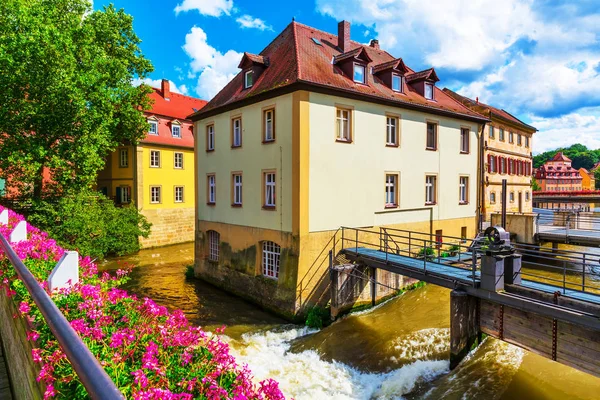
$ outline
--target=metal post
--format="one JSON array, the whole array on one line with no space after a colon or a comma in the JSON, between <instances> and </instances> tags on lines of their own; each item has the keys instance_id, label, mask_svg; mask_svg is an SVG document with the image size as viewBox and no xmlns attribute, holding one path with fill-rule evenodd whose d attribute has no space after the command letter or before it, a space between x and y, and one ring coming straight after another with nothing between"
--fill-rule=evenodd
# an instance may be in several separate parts
<instances>
[{"instance_id":1,"label":"metal post","mask_svg":"<svg viewBox=\"0 0 600 400\"><path fill-rule=\"evenodd\" d=\"M566 261L567 260L563 261L563 294L567 293L566 292Z\"/></svg>"},{"instance_id":2,"label":"metal post","mask_svg":"<svg viewBox=\"0 0 600 400\"><path fill-rule=\"evenodd\" d=\"M412 248L411 243L411 231L409 231L409 247L408 252L409 250L409 255L407 256L411 257L412 253L411 248Z\"/></svg>"},{"instance_id":3,"label":"metal post","mask_svg":"<svg viewBox=\"0 0 600 400\"><path fill-rule=\"evenodd\" d=\"M427 244L426 240L423 240L423 245L424 243L423 250L424 268L424 274L426 273L426 269L427 253Z\"/></svg>"},{"instance_id":4,"label":"metal post","mask_svg":"<svg viewBox=\"0 0 600 400\"><path fill-rule=\"evenodd\" d=\"M501 224L502 228L506 230L506 212L507 206L506 208L507 196L507 179L503 179L502 182L502 217Z\"/></svg>"},{"instance_id":5,"label":"metal post","mask_svg":"<svg viewBox=\"0 0 600 400\"><path fill-rule=\"evenodd\" d=\"M341 247L343 250L344 246L344 227L342 227L341 230Z\"/></svg>"},{"instance_id":6,"label":"metal post","mask_svg":"<svg viewBox=\"0 0 600 400\"><path fill-rule=\"evenodd\" d=\"M356 229L355 232L356 232L355 235L355 252L357 256L358 254L358 229Z\"/></svg>"},{"instance_id":7,"label":"metal post","mask_svg":"<svg viewBox=\"0 0 600 400\"><path fill-rule=\"evenodd\" d=\"M585 291L585 281L586 257L586 253L584 253L583 256L583 266L582 283L582 291Z\"/></svg>"},{"instance_id":8,"label":"metal post","mask_svg":"<svg viewBox=\"0 0 600 400\"><path fill-rule=\"evenodd\" d=\"M566 243L568 243L569 230L570 220L570 215L567 215L566 218L566 235L565 240L566 238Z\"/></svg>"},{"instance_id":9,"label":"metal post","mask_svg":"<svg viewBox=\"0 0 600 400\"><path fill-rule=\"evenodd\" d=\"M475 287L475 282L477 263L477 251L474 249L473 248L472 255L472 275L473 287Z\"/></svg>"},{"instance_id":10,"label":"metal post","mask_svg":"<svg viewBox=\"0 0 600 400\"><path fill-rule=\"evenodd\" d=\"M389 255L388 246L388 235L386 230L384 241L385 241L385 247L386 261L386 265L388 262L388 253Z\"/></svg>"}]
</instances>

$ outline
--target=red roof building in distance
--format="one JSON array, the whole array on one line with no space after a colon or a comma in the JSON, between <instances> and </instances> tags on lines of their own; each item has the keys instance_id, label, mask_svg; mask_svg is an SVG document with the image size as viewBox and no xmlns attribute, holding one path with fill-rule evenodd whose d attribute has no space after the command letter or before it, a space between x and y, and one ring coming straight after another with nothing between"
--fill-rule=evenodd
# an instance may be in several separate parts
<instances>
[{"instance_id":1,"label":"red roof building in distance","mask_svg":"<svg viewBox=\"0 0 600 400\"><path fill-rule=\"evenodd\" d=\"M542 191L547 192L569 192L582 190L582 177L579 171L571 166L572 160L565 156L562 152L558 152L554 157L535 170L535 178Z\"/></svg>"}]
</instances>

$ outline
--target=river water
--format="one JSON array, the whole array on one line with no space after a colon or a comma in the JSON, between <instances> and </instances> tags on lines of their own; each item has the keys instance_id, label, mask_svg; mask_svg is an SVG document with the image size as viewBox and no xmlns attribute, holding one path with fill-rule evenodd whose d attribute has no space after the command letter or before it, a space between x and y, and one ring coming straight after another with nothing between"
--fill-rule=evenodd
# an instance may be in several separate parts
<instances>
[{"instance_id":1,"label":"river water","mask_svg":"<svg viewBox=\"0 0 600 400\"><path fill-rule=\"evenodd\" d=\"M449 372L449 290L431 285L409 292L370 310L346 317L320 331L313 331L287 322L199 280L184 279L185 266L193 263L193 244L187 244L142 251L137 255L106 261L100 269L113 269L133 264L131 279L126 288L137 295L149 297L171 309L181 309L191 321L210 331L225 324L227 338L238 360L248 364L257 379L273 378L279 381L285 394L298 400L321 399L503 399L600 399L600 379L554 362L490 337L454 371Z\"/></svg>"}]
</instances>

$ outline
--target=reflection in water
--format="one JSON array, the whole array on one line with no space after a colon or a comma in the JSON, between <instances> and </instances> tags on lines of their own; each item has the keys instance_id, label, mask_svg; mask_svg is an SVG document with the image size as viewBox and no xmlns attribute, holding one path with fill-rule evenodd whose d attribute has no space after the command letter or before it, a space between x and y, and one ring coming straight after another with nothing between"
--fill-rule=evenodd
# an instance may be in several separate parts
<instances>
[{"instance_id":1,"label":"reflection in water","mask_svg":"<svg viewBox=\"0 0 600 400\"><path fill-rule=\"evenodd\" d=\"M599 379L496 340L489 338L454 371L449 372L449 291L432 285L406 293L379 306L375 309L346 317L318 332L290 324L242 300L198 280L184 280L185 266L193 262L193 246L189 244L144 251L135 256L106 262L101 269L116 269L126 262L139 266L133 269L127 289L141 296L147 296L172 309L182 309L190 320L210 330L227 324L226 336L238 360L249 365L258 380L271 377L279 381L285 394L298 400L341 399L484 399L501 400L524 399L597 399L600 386Z\"/></svg>"}]
</instances>

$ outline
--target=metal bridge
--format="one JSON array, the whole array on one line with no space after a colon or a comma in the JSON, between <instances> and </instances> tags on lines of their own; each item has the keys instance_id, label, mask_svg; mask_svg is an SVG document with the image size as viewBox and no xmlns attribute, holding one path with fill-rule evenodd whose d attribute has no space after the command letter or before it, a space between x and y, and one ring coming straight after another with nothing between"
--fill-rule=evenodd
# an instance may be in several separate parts
<instances>
[{"instance_id":1,"label":"metal bridge","mask_svg":"<svg viewBox=\"0 0 600 400\"><path fill-rule=\"evenodd\" d=\"M535 221L535 239L539 242L566 243L592 247L600 247L600 218L592 213L569 210L535 210L538 212Z\"/></svg>"},{"instance_id":2,"label":"metal bridge","mask_svg":"<svg viewBox=\"0 0 600 400\"><path fill-rule=\"evenodd\" d=\"M330 257L332 271L340 258L375 270L380 269L451 289L451 367L455 366L482 332L597 376L600 376L600 256L573 252L552 253L535 246L519 245L516 254L493 254L485 240L468 243L460 238L427 234L387 228L343 228L336 235ZM590 354L583 360L580 354ZM523 255L527 260L522 263Z\"/></svg>"}]
</instances>

